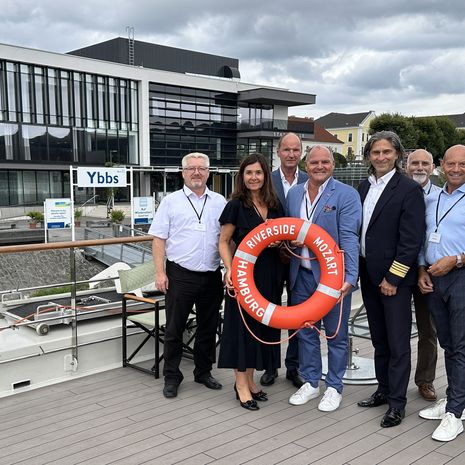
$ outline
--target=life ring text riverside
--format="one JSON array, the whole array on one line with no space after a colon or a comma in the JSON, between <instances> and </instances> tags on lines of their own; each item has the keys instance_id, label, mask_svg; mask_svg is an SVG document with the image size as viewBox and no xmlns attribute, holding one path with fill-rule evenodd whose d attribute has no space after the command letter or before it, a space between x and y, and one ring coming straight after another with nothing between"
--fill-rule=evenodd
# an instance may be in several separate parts
<instances>
[{"instance_id":1,"label":"life ring text riverside","mask_svg":"<svg viewBox=\"0 0 465 465\"><path fill-rule=\"evenodd\" d=\"M343 254L332 237L320 226L298 218L280 218L268 220L250 231L237 248L232 263L232 279L236 294L236 298L242 307L255 319L268 326L280 329L297 329L315 323L328 313L336 303L340 295L339 290L342 286L344 278L343 259ZM320 281L316 290L306 301L298 305L288 307L276 305L266 300L259 292L254 281L254 266L258 256L267 246L273 242L285 240L303 242L315 255L319 263L321 272Z\"/></svg>"}]
</instances>

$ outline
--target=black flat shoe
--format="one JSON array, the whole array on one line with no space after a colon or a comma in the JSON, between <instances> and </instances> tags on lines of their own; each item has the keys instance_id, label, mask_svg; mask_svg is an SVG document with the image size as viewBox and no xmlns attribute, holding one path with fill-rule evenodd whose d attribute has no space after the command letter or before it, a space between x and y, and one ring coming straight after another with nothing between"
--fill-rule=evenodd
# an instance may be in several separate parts
<instances>
[{"instance_id":1,"label":"black flat shoe","mask_svg":"<svg viewBox=\"0 0 465 465\"><path fill-rule=\"evenodd\" d=\"M386 395L382 393L376 392L369 397L369 398L361 400L357 404L358 406L363 407L376 407L382 405L389 403L388 402Z\"/></svg>"},{"instance_id":2,"label":"black flat shoe","mask_svg":"<svg viewBox=\"0 0 465 465\"><path fill-rule=\"evenodd\" d=\"M251 392L252 399L256 401L268 401L267 393L261 390L257 393Z\"/></svg>"},{"instance_id":3,"label":"black flat shoe","mask_svg":"<svg viewBox=\"0 0 465 465\"><path fill-rule=\"evenodd\" d=\"M288 370L286 373L286 379L290 380L292 382L293 386L299 389L301 388L304 383L296 369L292 369L294 370Z\"/></svg>"},{"instance_id":4,"label":"black flat shoe","mask_svg":"<svg viewBox=\"0 0 465 465\"><path fill-rule=\"evenodd\" d=\"M385 428L397 426L401 423L402 420L405 416L405 410L403 409L393 408L389 408L385 415L383 417L380 424L381 427Z\"/></svg>"},{"instance_id":5,"label":"black flat shoe","mask_svg":"<svg viewBox=\"0 0 465 465\"><path fill-rule=\"evenodd\" d=\"M163 390L163 394L165 398L173 398L177 397L178 387L177 385L169 384L165 384Z\"/></svg>"},{"instance_id":6,"label":"black flat shoe","mask_svg":"<svg viewBox=\"0 0 465 465\"><path fill-rule=\"evenodd\" d=\"M264 372L260 379L260 384L263 386L269 386L273 384L274 384L275 380L278 376L278 370L274 370L270 372L266 371Z\"/></svg>"},{"instance_id":7,"label":"black flat shoe","mask_svg":"<svg viewBox=\"0 0 465 465\"><path fill-rule=\"evenodd\" d=\"M208 388L214 390L218 390L222 388L222 384L218 382L215 378L210 375L211 376L206 376L202 378L196 378L193 380L197 383L202 384Z\"/></svg>"},{"instance_id":8,"label":"black flat shoe","mask_svg":"<svg viewBox=\"0 0 465 465\"><path fill-rule=\"evenodd\" d=\"M243 402L239 400L241 407L242 407L248 410L254 411L259 410L259 407L256 401L254 400L249 400L245 402Z\"/></svg>"}]
</instances>

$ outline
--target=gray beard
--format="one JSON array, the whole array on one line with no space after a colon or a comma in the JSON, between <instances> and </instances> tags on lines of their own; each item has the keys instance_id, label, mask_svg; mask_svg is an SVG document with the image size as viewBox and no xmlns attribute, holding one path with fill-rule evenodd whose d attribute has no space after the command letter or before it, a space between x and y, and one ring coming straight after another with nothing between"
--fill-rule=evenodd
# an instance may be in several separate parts
<instances>
[{"instance_id":1,"label":"gray beard","mask_svg":"<svg viewBox=\"0 0 465 465\"><path fill-rule=\"evenodd\" d=\"M412 177L413 180L421 185L422 185L427 182L428 178L429 177L425 174L413 174Z\"/></svg>"}]
</instances>

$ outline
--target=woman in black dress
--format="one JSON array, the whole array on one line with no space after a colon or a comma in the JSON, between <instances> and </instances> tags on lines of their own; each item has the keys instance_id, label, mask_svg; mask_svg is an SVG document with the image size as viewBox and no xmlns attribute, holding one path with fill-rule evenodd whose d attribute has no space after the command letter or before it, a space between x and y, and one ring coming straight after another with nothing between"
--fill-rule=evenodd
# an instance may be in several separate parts
<instances>
[{"instance_id":1,"label":"woman in black dress","mask_svg":"<svg viewBox=\"0 0 465 465\"><path fill-rule=\"evenodd\" d=\"M253 229L267 219L282 217L283 211L272 185L270 169L264 156L255 152L246 157L241 163L237 177L235 189L219 220L222 226L219 245L220 254L226 270L225 283L227 287L232 288L231 265L234 252L244 237ZM226 294L224 321L218 364L218 368L234 368L236 380L235 388L237 397L242 407L252 410L258 410L257 400L267 400L266 392L260 391L254 381L254 370L274 370L280 367L280 345L264 345L251 336L244 324L235 299ZM254 280L259 291L268 301L280 305L283 283L283 268L279 255L278 244L272 244L259 255L254 268ZM263 341L279 341L280 330L266 326L255 320L243 310L242 312L249 328Z\"/></svg>"}]
</instances>

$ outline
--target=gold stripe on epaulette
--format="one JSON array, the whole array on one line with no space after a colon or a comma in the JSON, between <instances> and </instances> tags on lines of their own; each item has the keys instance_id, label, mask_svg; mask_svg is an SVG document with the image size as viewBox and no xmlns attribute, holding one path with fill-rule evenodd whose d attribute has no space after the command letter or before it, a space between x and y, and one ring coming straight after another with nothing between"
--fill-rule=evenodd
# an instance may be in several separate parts
<instances>
[{"instance_id":1,"label":"gold stripe on epaulette","mask_svg":"<svg viewBox=\"0 0 465 465\"><path fill-rule=\"evenodd\" d=\"M400 262L394 261L391 266L389 270L391 273L397 276L404 278L408 272L410 268Z\"/></svg>"}]
</instances>

